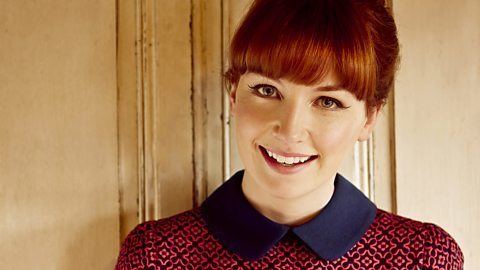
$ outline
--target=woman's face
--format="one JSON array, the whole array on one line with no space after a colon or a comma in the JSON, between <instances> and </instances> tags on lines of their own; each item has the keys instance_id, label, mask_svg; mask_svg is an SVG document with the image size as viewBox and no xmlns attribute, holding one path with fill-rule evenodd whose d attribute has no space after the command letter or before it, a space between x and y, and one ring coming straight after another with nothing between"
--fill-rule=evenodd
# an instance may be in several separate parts
<instances>
[{"instance_id":1,"label":"woman's face","mask_svg":"<svg viewBox=\"0 0 480 270\"><path fill-rule=\"evenodd\" d=\"M334 75L330 74L317 84L307 86L294 83L285 79L274 80L256 73L246 73L241 76L237 85L233 87L230 94L231 110L235 120L236 137L240 156L245 166L245 177L256 183L253 185L273 196L281 198L297 198L307 194L333 180L343 160L358 139L362 141L368 139L376 119L377 111L372 113L367 118L364 101L358 101L352 93L336 87L337 81Z\"/></svg>"}]
</instances>

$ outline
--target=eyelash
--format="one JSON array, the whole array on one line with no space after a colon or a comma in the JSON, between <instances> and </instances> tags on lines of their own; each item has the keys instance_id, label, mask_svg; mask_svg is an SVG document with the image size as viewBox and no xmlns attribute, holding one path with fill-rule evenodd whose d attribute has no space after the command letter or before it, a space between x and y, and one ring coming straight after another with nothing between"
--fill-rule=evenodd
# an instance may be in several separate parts
<instances>
[{"instance_id":1,"label":"eyelash","mask_svg":"<svg viewBox=\"0 0 480 270\"><path fill-rule=\"evenodd\" d=\"M275 96L268 96L261 93L260 94L260 89L262 89L264 87L269 87L275 90L274 94L280 95L277 88L273 86L266 84L259 84L255 85L248 85L248 88L249 86L251 92L256 95L263 98L271 98ZM322 96L317 99L318 100L329 100L333 101L338 109L344 109L349 107L345 107L341 102L336 99L329 97ZM325 107L327 109L331 109L333 108L329 108Z\"/></svg>"}]
</instances>

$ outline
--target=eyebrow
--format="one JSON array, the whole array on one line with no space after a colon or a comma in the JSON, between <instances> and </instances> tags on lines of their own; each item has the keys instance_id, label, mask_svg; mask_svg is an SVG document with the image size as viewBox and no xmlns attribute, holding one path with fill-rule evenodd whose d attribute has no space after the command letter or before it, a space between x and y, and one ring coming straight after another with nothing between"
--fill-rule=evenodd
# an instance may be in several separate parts
<instances>
[{"instance_id":1,"label":"eyebrow","mask_svg":"<svg viewBox=\"0 0 480 270\"><path fill-rule=\"evenodd\" d=\"M348 91L345 89L340 85L326 85L324 86L320 86L315 88L314 90L319 92L338 91ZM266 80L270 80L275 82L283 86L283 83L278 79L271 78L263 75L261 74L255 73L261 77L265 78Z\"/></svg>"},{"instance_id":2,"label":"eyebrow","mask_svg":"<svg viewBox=\"0 0 480 270\"><path fill-rule=\"evenodd\" d=\"M315 91L345 91L345 90L342 86L338 85L327 85L325 86L320 86L316 88L315 87Z\"/></svg>"}]
</instances>

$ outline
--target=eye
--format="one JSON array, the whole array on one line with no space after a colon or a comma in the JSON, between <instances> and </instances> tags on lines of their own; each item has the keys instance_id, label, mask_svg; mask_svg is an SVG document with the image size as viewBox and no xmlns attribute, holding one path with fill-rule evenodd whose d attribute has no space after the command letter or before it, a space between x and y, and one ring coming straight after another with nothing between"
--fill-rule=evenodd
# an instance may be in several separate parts
<instances>
[{"instance_id":1,"label":"eye","mask_svg":"<svg viewBox=\"0 0 480 270\"><path fill-rule=\"evenodd\" d=\"M321 106L328 109L333 109L337 108L338 109L342 109L346 108L341 102L333 98L327 97L320 97L317 101L316 103Z\"/></svg>"},{"instance_id":2,"label":"eye","mask_svg":"<svg viewBox=\"0 0 480 270\"><path fill-rule=\"evenodd\" d=\"M266 84L259 84L255 85L250 85L248 86L252 91L255 94L262 97L276 97L277 94L278 96L278 91L276 87Z\"/></svg>"}]
</instances>

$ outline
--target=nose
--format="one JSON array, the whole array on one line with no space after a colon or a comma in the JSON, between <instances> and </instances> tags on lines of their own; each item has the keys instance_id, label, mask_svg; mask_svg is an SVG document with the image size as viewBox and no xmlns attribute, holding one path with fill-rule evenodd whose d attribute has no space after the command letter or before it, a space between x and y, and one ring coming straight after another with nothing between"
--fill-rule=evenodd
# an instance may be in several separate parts
<instances>
[{"instance_id":1,"label":"nose","mask_svg":"<svg viewBox=\"0 0 480 270\"><path fill-rule=\"evenodd\" d=\"M282 143L289 145L299 143L305 141L307 135L306 122L307 114L305 104L291 102L290 104L285 103L280 109L278 113L278 117L274 125L273 129L273 133L274 137Z\"/></svg>"}]
</instances>

